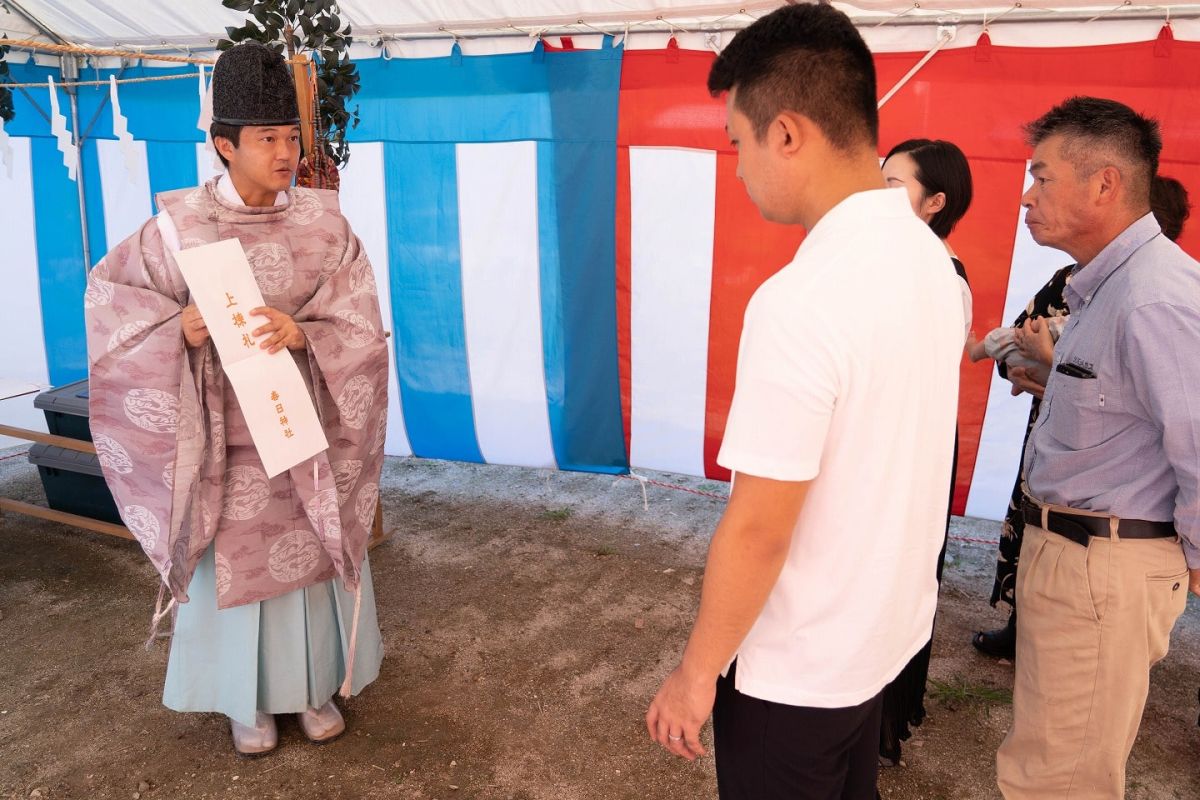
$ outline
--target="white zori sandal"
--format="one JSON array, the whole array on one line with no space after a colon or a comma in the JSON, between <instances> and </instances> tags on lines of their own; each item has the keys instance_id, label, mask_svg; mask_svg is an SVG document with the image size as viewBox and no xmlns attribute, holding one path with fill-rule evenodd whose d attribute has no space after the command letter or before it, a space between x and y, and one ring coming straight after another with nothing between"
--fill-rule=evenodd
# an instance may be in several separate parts
<instances>
[{"instance_id":1,"label":"white zori sandal","mask_svg":"<svg viewBox=\"0 0 1200 800\"><path fill-rule=\"evenodd\" d=\"M278 735L274 716L257 710L256 715L256 724L252 727L244 725L230 718L234 749L239 755L252 757L263 755L275 749L278 743Z\"/></svg>"},{"instance_id":2,"label":"white zori sandal","mask_svg":"<svg viewBox=\"0 0 1200 800\"><path fill-rule=\"evenodd\" d=\"M344 733L346 726L343 718L334 702L330 700L319 709L309 708L297 715L301 729L309 740L315 743L323 743L331 741Z\"/></svg>"}]
</instances>

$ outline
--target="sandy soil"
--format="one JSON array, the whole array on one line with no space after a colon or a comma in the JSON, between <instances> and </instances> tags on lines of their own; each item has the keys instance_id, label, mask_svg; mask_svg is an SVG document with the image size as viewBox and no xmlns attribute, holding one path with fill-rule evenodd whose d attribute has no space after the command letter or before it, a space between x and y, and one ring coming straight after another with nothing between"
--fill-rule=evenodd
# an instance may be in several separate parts
<instances>
[{"instance_id":1,"label":"sandy soil","mask_svg":"<svg viewBox=\"0 0 1200 800\"><path fill-rule=\"evenodd\" d=\"M379 681L344 705L348 734L323 748L306 743L293 720L282 720L280 750L260 760L238 759L231 750L226 719L214 714L173 714L159 703L167 644L142 650L156 586L153 572L133 544L11 514L0 519L0 744L0 798L518 798L529 800L716 797L712 759L690 764L668 757L646 739L641 716L659 682L676 662L697 606L707 541L723 506L720 500L649 486L645 499L637 481L600 476L389 458L384 477L386 524L393 537L371 554L387 656ZM999 797L993 782L993 755L1010 721L1011 666L977 657L967 640L972 630L1001 624L1002 615L986 606L994 549L990 545L956 541L951 546L935 641L929 718L905 748L905 764L882 773L881 794L909 800L985 800ZM1154 671L1148 711L1128 769L1131 800L1191 800L1200 797L1200 731L1197 727L1200 608L1194 598L1167 659ZM0 495L44 503L36 471L21 457L0 461ZM956 519L953 532L959 537L995 539L996 523ZM718 493L724 485L679 476L652 475L658 479Z\"/></svg>"}]
</instances>

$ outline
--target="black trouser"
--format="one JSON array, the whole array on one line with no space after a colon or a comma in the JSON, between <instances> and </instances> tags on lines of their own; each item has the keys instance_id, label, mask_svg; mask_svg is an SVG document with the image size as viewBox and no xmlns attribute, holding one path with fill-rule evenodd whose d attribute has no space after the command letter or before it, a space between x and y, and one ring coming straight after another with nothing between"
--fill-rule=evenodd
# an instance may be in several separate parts
<instances>
[{"instance_id":1,"label":"black trouser","mask_svg":"<svg viewBox=\"0 0 1200 800\"><path fill-rule=\"evenodd\" d=\"M722 800L876 800L881 694L856 707L834 709L793 706L761 700L741 694L734 687L736 661L726 677L718 679L713 724L719 795Z\"/></svg>"}]
</instances>

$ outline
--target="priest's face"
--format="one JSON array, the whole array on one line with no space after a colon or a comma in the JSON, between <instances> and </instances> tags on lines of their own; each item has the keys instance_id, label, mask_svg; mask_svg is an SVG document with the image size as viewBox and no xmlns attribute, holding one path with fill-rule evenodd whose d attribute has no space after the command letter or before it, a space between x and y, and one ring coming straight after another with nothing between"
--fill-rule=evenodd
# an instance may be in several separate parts
<instances>
[{"instance_id":1,"label":"priest's face","mask_svg":"<svg viewBox=\"0 0 1200 800\"><path fill-rule=\"evenodd\" d=\"M229 171L235 185L249 205L273 205L276 193L287 189L292 183L300 156L300 126L248 126L241 129L238 146L234 147L228 140L219 137L214 144L229 163ZM252 203L246 195L265 201Z\"/></svg>"}]
</instances>

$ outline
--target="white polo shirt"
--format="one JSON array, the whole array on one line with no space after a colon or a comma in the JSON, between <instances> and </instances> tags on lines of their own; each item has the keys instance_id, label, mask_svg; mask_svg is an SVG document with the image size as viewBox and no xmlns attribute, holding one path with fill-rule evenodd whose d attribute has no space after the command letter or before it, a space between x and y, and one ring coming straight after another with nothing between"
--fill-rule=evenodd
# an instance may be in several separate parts
<instances>
[{"instance_id":1,"label":"white polo shirt","mask_svg":"<svg viewBox=\"0 0 1200 800\"><path fill-rule=\"evenodd\" d=\"M735 472L783 481L811 481L784 568L761 613L737 652L736 689L753 697L792 705L835 708L860 705L882 690L930 638L937 596L936 561L945 534L964 322L957 276L944 246L913 213L903 188L855 193L828 212L808 234L792 262L758 288L747 309L739 352L735 393L718 462Z\"/></svg>"}]
</instances>

